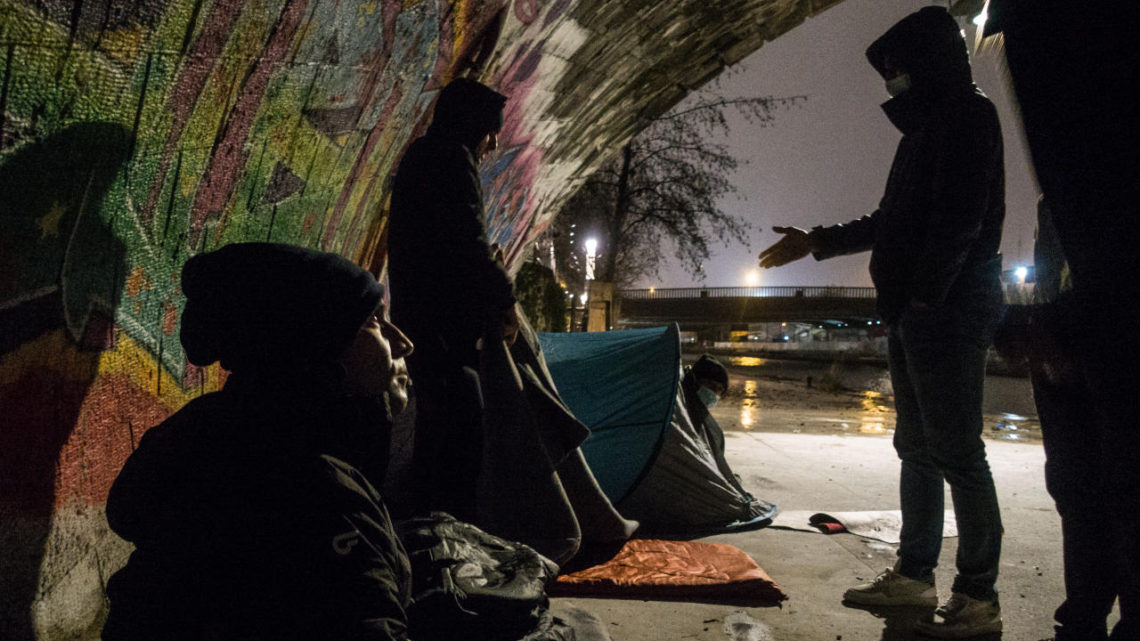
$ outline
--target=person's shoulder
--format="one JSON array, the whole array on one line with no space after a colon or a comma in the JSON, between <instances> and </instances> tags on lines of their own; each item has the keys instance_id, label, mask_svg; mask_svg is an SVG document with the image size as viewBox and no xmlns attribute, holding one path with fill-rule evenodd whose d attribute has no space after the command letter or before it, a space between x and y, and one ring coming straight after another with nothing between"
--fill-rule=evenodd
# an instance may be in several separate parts
<instances>
[{"instance_id":1,"label":"person's shoulder","mask_svg":"<svg viewBox=\"0 0 1140 641\"><path fill-rule=\"evenodd\" d=\"M990 99L979 90L958 92L941 104L941 115L932 119L933 127L953 134L955 138L982 139L1000 135L1000 121L996 108Z\"/></svg>"},{"instance_id":2,"label":"person's shoulder","mask_svg":"<svg viewBox=\"0 0 1140 641\"><path fill-rule=\"evenodd\" d=\"M193 399L169 417L146 431L140 441L140 447L154 443L167 443L192 437L203 431L215 426L226 418L233 415L233 400L228 393L220 392L213 392Z\"/></svg>"},{"instance_id":3,"label":"person's shoulder","mask_svg":"<svg viewBox=\"0 0 1140 641\"><path fill-rule=\"evenodd\" d=\"M423 136L414 141L405 153L401 165L411 162L427 162L435 166L441 162L448 163L471 163L471 157L465 146L458 142L439 136Z\"/></svg>"},{"instance_id":4,"label":"person's shoulder","mask_svg":"<svg viewBox=\"0 0 1140 641\"><path fill-rule=\"evenodd\" d=\"M312 488L333 508L342 509L348 508L377 507L381 500L379 492L356 467L334 456L323 454L310 458L303 473L307 476Z\"/></svg>"}]
</instances>

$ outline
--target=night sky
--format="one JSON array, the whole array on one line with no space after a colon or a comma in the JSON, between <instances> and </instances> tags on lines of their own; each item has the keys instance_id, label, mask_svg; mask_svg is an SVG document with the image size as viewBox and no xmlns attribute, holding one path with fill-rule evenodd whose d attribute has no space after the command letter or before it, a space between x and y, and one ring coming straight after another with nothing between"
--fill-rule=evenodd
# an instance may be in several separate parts
<instances>
[{"instance_id":1,"label":"night sky","mask_svg":"<svg viewBox=\"0 0 1140 641\"><path fill-rule=\"evenodd\" d=\"M766 128L735 120L727 145L742 163L735 180L743 200L727 198L721 206L756 226L750 247L714 245L713 256L705 265L707 286L738 286L747 284L748 272L758 272L760 285L871 285L867 269L869 253L820 261L809 258L772 270L757 269L757 253L780 237L769 229L774 225L809 226L845 222L875 210L900 136L879 107L888 98L881 78L866 61L864 51L870 43L906 14L933 3L925 0L846 0L760 48L720 80L720 93L727 96L809 96L805 104L778 113L775 121ZM1005 139L1006 181L1006 215L1002 247L1006 270L1031 261L1037 190L1029 166L1020 127L1000 67L1000 58L992 53L972 56L974 80L998 107ZM700 284L671 261L662 266L660 278L646 277L638 286L685 287ZM966 29L968 45L974 45L974 27Z\"/></svg>"}]
</instances>

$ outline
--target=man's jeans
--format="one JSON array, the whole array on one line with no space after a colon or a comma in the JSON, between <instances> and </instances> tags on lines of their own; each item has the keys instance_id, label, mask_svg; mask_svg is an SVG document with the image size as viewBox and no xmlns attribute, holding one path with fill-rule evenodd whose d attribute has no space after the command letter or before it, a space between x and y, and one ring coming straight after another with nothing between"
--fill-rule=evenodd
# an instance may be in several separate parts
<instances>
[{"instance_id":1,"label":"man's jeans","mask_svg":"<svg viewBox=\"0 0 1140 641\"><path fill-rule=\"evenodd\" d=\"M889 329L889 361L897 412L894 446L902 463L900 486L902 525L898 572L913 579L926 579L936 567L943 539L944 479L950 487L960 537L956 561L958 572L951 590L982 600L996 599L994 586L998 572L1002 532L998 502L981 435L983 427L982 402L987 347L996 313L908 309Z\"/></svg>"}]
</instances>

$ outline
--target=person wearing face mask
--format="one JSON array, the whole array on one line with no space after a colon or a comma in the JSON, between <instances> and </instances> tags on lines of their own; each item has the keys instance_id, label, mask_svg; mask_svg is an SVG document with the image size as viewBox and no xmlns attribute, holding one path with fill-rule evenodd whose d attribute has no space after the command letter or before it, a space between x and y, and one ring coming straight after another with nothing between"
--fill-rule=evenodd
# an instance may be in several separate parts
<instances>
[{"instance_id":1,"label":"person wearing face mask","mask_svg":"<svg viewBox=\"0 0 1140 641\"><path fill-rule=\"evenodd\" d=\"M411 581L408 559L377 490L386 471L393 413L401 412L408 402L405 357L413 352L412 342L386 318L385 288L367 271L336 255L280 244L241 243L192 257L183 268L181 286L187 298L180 335L189 363L203 367L219 361L230 372L222 390L201 396L144 434L110 489L106 513L111 530L136 546L128 562L108 582L110 612L102 634L105 641L233 639L362 639L394 641L406 640Z\"/></svg>"},{"instance_id":2,"label":"person wearing face mask","mask_svg":"<svg viewBox=\"0 0 1140 641\"><path fill-rule=\"evenodd\" d=\"M890 99L882 106L888 118L902 134L878 210L852 222L807 230L790 227L774 227L784 237L760 254L760 266L770 269L812 254L817 260L871 250L870 272L877 291L878 311L889 328L889 364L896 400L897 420L894 445L901 462L900 502L903 519L898 562L869 583L846 590L845 600L862 606L937 604L933 573L941 550L944 482L950 485L960 535L956 575L949 600L936 611L936 621L921 624L921 631L929 636L954 638L999 631L1002 625L995 584L999 565L1002 530L997 498L982 439L981 405L987 347L992 341L1002 305L999 248L1004 211L1003 147L996 108L973 83L966 44L959 26L943 7L926 7L904 18L868 47L867 58L884 79Z\"/></svg>"},{"instance_id":3,"label":"person wearing face mask","mask_svg":"<svg viewBox=\"0 0 1140 641\"><path fill-rule=\"evenodd\" d=\"M686 408L693 426L699 430L712 451L714 460L721 474L743 497L754 498L740 483L725 459L725 436L711 412L729 387L728 372L724 365L712 355L704 354L686 370L681 383Z\"/></svg>"},{"instance_id":4,"label":"person wearing face mask","mask_svg":"<svg viewBox=\"0 0 1140 641\"><path fill-rule=\"evenodd\" d=\"M683 385L687 397L692 391L706 409L710 410L715 407L723 394L728 390L728 377L726 368L714 357L708 354L703 354L692 366L683 380ZM687 400L687 405L691 410L697 406Z\"/></svg>"}]
</instances>

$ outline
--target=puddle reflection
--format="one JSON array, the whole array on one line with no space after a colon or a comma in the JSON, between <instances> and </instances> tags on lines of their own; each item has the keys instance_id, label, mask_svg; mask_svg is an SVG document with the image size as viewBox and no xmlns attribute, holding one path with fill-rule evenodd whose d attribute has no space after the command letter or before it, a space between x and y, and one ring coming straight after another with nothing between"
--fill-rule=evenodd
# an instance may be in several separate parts
<instances>
[{"instance_id":1,"label":"puddle reflection","mask_svg":"<svg viewBox=\"0 0 1140 641\"><path fill-rule=\"evenodd\" d=\"M730 365L742 367L758 367L766 364L766 360L758 357L744 356L733 356L728 359Z\"/></svg>"},{"instance_id":2,"label":"puddle reflection","mask_svg":"<svg viewBox=\"0 0 1140 641\"><path fill-rule=\"evenodd\" d=\"M883 434L887 433L885 426L882 422L871 423L865 422L860 425L859 433L868 434Z\"/></svg>"},{"instance_id":3,"label":"puddle reflection","mask_svg":"<svg viewBox=\"0 0 1140 641\"><path fill-rule=\"evenodd\" d=\"M758 382L750 379L745 381L743 387L743 396L741 404L740 420L740 424L745 431L750 430L754 424L756 419L755 413L757 404L758 390L759 389Z\"/></svg>"}]
</instances>

